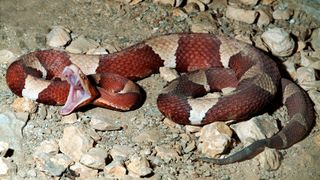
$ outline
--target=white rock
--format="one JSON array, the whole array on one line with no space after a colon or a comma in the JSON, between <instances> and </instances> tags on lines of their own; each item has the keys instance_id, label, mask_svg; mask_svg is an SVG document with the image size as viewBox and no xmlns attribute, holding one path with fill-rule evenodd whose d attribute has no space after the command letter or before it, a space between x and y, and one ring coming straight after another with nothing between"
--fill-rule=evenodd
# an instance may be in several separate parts
<instances>
[{"instance_id":1,"label":"white rock","mask_svg":"<svg viewBox=\"0 0 320 180\"><path fill-rule=\"evenodd\" d=\"M271 28L264 32L261 36L264 42L268 48L272 53L273 54L277 56L288 56L292 54L295 47L295 45L294 40L290 37L289 33L284 30L285 29L274 27L276 28Z\"/></svg>"},{"instance_id":2,"label":"white rock","mask_svg":"<svg viewBox=\"0 0 320 180\"><path fill-rule=\"evenodd\" d=\"M70 126L65 128L64 129L62 140L61 138L59 142L60 151L67 155L68 156L73 160L76 162L78 162L83 154L87 152L89 149L93 147L93 141L84 131L84 130L78 127L74 126Z\"/></svg>"},{"instance_id":3,"label":"white rock","mask_svg":"<svg viewBox=\"0 0 320 180\"><path fill-rule=\"evenodd\" d=\"M276 170L278 169L280 165L280 161L281 157L277 150L275 149L265 148L265 150L261 153L259 154L257 158L258 158L260 163L263 168L263 169L272 170Z\"/></svg>"},{"instance_id":4,"label":"white rock","mask_svg":"<svg viewBox=\"0 0 320 180\"><path fill-rule=\"evenodd\" d=\"M187 13L188 14L195 12L199 12L200 10L200 8L197 3L193 2L189 2L191 3L186 3L188 4L184 6L184 9Z\"/></svg>"},{"instance_id":5,"label":"white rock","mask_svg":"<svg viewBox=\"0 0 320 180\"><path fill-rule=\"evenodd\" d=\"M2 141L0 141L0 157L2 157L6 154L9 149L9 143Z\"/></svg>"},{"instance_id":6,"label":"white rock","mask_svg":"<svg viewBox=\"0 0 320 180\"><path fill-rule=\"evenodd\" d=\"M266 113L262 115L254 117L249 120L241 122L234 124L231 125L231 127L235 132L243 144L247 145L251 144L254 140L264 139L273 135L278 132L277 122L276 119Z\"/></svg>"},{"instance_id":7,"label":"white rock","mask_svg":"<svg viewBox=\"0 0 320 180\"><path fill-rule=\"evenodd\" d=\"M294 63L293 59L290 59L284 62L283 63L284 67L285 65L286 70L289 74L292 79L295 80L297 79L296 64L297 63Z\"/></svg>"},{"instance_id":8,"label":"white rock","mask_svg":"<svg viewBox=\"0 0 320 180\"><path fill-rule=\"evenodd\" d=\"M190 125L186 125L185 127L187 132L193 133L198 132L201 130L201 127L197 126Z\"/></svg>"},{"instance_id":9,"label":"white rock","mask_svg":"<svg viewBox=\"0 0 320 180\"><path fill-rule=\"evenodd\" d=\"M272 13L274 19L279 20L287 20L293 15L293 11L287 8L277 8L273 13L273 15Z\"/></svg>"},{"instance_id":10,"label":"white rock","mask_svg":"<svg viewBox=\"0 0 320 180\"><path fill-rule=\"evenodd\" d=\"M258 12L253 10L247 10L234 7L230 6L227 6L226 13L226 17L234 20L239 21L250 24L253 24L255 21L258 15Z\"/></svg>"},{"instance_id":11,"label":"white rock","mask_svg":"<svg viewBox=\"0 0 320 180\"><path fill-rule=\"evenodd\" d=\"M315 105L314 107L318 115L320 115L320 92L316 90L312 90L308 91L308 94L311 99Z\"/></svg>"},{"instance_id":12,"label":"white rock","mask_svg":"<svg viewBox=\"0 0 320 180\"><path fill-rule=\"evenodd\" d=\"M133 153L134 153L134 149L130 148L132 147L121 145L114 145L112 149L110 151L110 155L111 155L113 159L121 158L122 159L128 159L129 155Z\"/></svg>"},{"instance_id":13,"label":"white rock","mask_svg":"<svg viewBox=\"0 0 320 180\"><path fill-rule=\"evenodd\" d=\"M102 169L105 167L106 159L108 155L108 151L106 149L98 148L92 148L86 153L82 155L80 162L81 163L91 168L98 169Z\"/></svg>"},{"instance_id":14,"label":"white rock","mask_svg":"<svg viewBox=\"0 0 320 180\"><path fill-rule=\"evenodd\" d=\"M213 23L209 24L207 23L199 22L197 23L192 23L191 26L191 32L198 33L208 33L212 32L210 33L216 32L218 28Z\"/></svg>"},{"instance_id":15,"label":"white rock","mask_svg":"<svg viewBox=\"0 0 320 180\"><path fill-rule=\"evenodd\" d=\"M320 28L317 28L313 30L311 37L311 44L314 49L319 50L320 48Z\"/></svg>"},{"instance_id":16,"label":"white rock","mask_svg":"<svg viewBox=\"0 0 320 180\"><path fill-rule=\"evenodd\" d=\"M112 121L107 118L96 117L92 117L90 121L90 126L94 129L102 131L109 131L122 129L120 128L122 127L114 123L114 121Z\"/></svg>"},{"instance_id":17,"label":"white rock","mask_svg":"<svg viewBox=\"0 0 320 180\"><path fill-rule=\"evenodd\" d=\"M307 90L320 88L319 83L316 83L316 79L315 70L313 68L305 67L299 67L297 70L297 82L303 89L307 91Z\"/></svg>"},{"instance_id":18,"label":"white rock","mask_svg":"<svg viewBox=\"0 0 320 180\"><path fill-rule=\"evenodd\" d=\"M70 30L61 26L54 26L51 31L47 34L47 45L51 47L60 47L66 45L71 39L70 34Z\"/></svg>"},{"instance_id":19,"label":"white rock","mask_svg":"<svg viewBox=\"0 0 320 180\"><path fill-rule=\"evenodd\" d=\"M63 124L75 124L73 123L77 122L78 118L77 120L77 114L75 113L71 113L71 114L64 116L62 116L61 121Z\"/></svg>"},{"instance_id":20,"label":"white rock","mask_svg":"<svg viewBox=\"0 0 320 180\"><path fill-rule=\"evenodd\" d=\"M176 2L176 0L153 0L154 3L165 4L172 5L170 6L175 6Z\"/></svg>"},{"instance_id":21,"label":"white rock","mask_svg":"<svg viewBox=\"0 0 320 180\"><path fill-rule=\"evenodd\" d=\"M222 88L221 91L224 96L231 94L236 88L232 87L224 87L226 88Z\"/></svg>"},{"instance_id":22,"label":"white rock","mask_svg":"<svg viewBox=\"0 0 320 180\"><path fill-rule=\"evenodd\" d=\"M239 0L242 4L249 5L256 5L258 1L259 0Z\"/></svg>"},{"instance_id":23,"label":"white rock","mask_svg":"<svg viewBox=\"0 0 320 180\"><path fill-rule=\"evenodd\" d=\"M135 156L131 158L130 157L130 162L127 166L129 173L132 173L132 175L136 175L140 177L143 177L148 175L152 173L153 171L150 167L149 161L144 157L139 157Z\"/></svg>"},{"instance_id":24,"label":"white rock","mask_svg":"<svg viewBox=\"0 0 320 180\"><path fill-rule=\"evenodd\" d=\"M259 14L258 21L257 20L257 25L260 27L264 27L268 25L269 25L272 20L272 18L270 14L265 10L261 9L260 9L258 10L257 10Z\"/></svg>"},{"instance_id":25,"label":"white rock","mask_svg":"<svg viewBox=\"0 0 320 180\"><path fill-rule=\"evenodd\" d=\"M15 99L11 106L12 106L13 109L17 112L25 112L32 113L36 112L37 108L37 106L35 102L26 98L22 97L19 97Z\"/></svg>"},{"instance_id":26,"label":"white rock","mask_svg":"<svg viewBox=\"0 0 320 180\"><path fill-rule=\"evenodd\" d=\"M179 77L179 76L178 72L174 69L166 67L160 67L159 69L160 75L165 81L170 82L175 79Z\"/></svg>"},{"instance_id":27,"label":"white rock","mask_svg":"<svg viewBox=\"0 0 320 180\"><path fill-rule=\"evenodd\" d=\"M215 122L204 126L203 127L200 132L200 136L199 140L200 142L199 147L201 150L201 152L207 156L212 157L216 157L220 154L224 152L227 147L230 146L232 133L231 129L223 122Z\"/></svg>"},{"instance_id":28,"label":"white rock","mask_svg":"<svg viewBox=\"0 0 320 180\"><path fill-rule=\"evenodd\" d=\"M52 139L50 140L46 140L40 143L41 144L37 147L36 147L35 151L36 155L38 153L47 153L53 155L57 154L59 152L59 148L58 143L56 140Z\"/></svg>"},{"instance_id":29,"label":"white rock","mask_svg":"<svg viewBox=\"0 0 320 180\"><path fill-rule=\"evenodd\" d=\"M0 158L0 177L3 176L7 176L9 174L9 170L10 168L6 161L5 162L5 158L1 157Z\"/></svg>"},{"instance_id":30,"label":"white rock","mask_svg":"<svg viewBox=\"0 0 320 180\"><path fill-rule=\"evenodd\" d=\"M17 57L15 54L10 51L5 49L1 50L0 51L0 63L3 64L9 64L13 62Z\"/></svg>"},{"instance_id":31,"label":"white rock","mask_svg":"<svg viewBox=\"0 0 320 180\"><path fill-rule=\"evenodd\" d=\"M91 39L86 38L82 35L81 35L70 43L70 45L66 47L66 49L68 52L75 53L85 53L89 51L91 49L97 48L99 45L100 44Z\"/></svg>"},{"instance_id":32,"label":"white rock","mask_svg":"<svg viewBox=\"0 0 320 180\"><path fill-rule=\"evenodd\" d=\"M91 179L95 179L98 175L98 170L92 169L85 166L77 162L74 165L70 166L70 169L76 173L76 174L80 176L76 178L79 179L83 179L81 180Z\"/></svg>"},{"instance_id":33,"label":"white rock","mask_svg":"<svg viewBox=\"0 0 320 180\"><path fill-rule=\"evenodd\" d=\"M174 160L179 158L179 154L178 151L171 146L169 145L159 145L161 146L156 146L155 149L157 154L156 155L162 159L166 161L170 161L172 159Z\"/></svg>"},{"instance_id":34,"label":"white rock","mask_svg":"<svg viewBox=\"0 0 320 180\"><path fill-rule=\"evenodd\" d=\"M106 175L111 177L112 178L120 178L126 175L127 171L122 162L120 161L115 160L113 161L104 168L104 172Z\"/></svg>"}]
</instances>

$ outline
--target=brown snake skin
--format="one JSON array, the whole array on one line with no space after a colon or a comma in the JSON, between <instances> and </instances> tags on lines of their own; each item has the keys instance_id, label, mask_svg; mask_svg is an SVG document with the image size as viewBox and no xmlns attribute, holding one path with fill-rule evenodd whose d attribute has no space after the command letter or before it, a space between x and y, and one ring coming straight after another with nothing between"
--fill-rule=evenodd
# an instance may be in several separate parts
<instances>
[{"instance_id":1,"label":"brown snake skin","mask_svg":"<svg viewBox=\"0 0 320 180\"><path fill-rule=\"evenodd\" d=\"M205 34L173 34L152 38L116 53L98 56L82 55L52 50L36 51L22 56L8 67L6 76L7 84L12 91L19 96L23 96L41 103L56 105L64 105L60 113L64 115L72 112L76 109L89 103L110 108L124 111L133 109L139 106L141 99L141 94L138 86L132 81L141 79L158 72L159 67L164 66L170 68L174 68L181 73L190 72L168 84L160 94L157 101L158 108L165 116L178 123L185 124L204 125L215 121L244 120L256 114L273 100L280 89L282 90L284 104L287 108L290 121L279 133L268 139L260 140L245 148L241 151L224 159L214 159L202 158L202 160L220 164L225 164L244 160L262 151L265 147L276 148L287 148L307 136L311 129L315 118L313 106L309 98L303 90L290 81L281 78L277 65L273 60L259 50L250 45L238 41L231 38ZM227 95L218 98L210 96L213 91L218 91L227 87L235 87L234 91Z\"/></svg>"}]
</instances>

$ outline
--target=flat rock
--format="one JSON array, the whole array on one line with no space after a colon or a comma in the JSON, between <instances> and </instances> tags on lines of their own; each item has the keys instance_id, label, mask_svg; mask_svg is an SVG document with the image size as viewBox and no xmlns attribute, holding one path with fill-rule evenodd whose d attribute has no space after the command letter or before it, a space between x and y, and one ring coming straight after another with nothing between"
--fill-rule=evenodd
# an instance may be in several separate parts
<instances>
[{"instance_id":1,"label":"flat rock","mask_svg":"<svg viewBox=\"0 0 320 180\"><path fill-rule=\"evenodd\" d=\"M35 153L47 153L53 155L58 154L59 150L59 146L57 141L53 139L49 140L46 140L40 143L40 145L36 148Z\"/></svg>"},{"instance_id":2,"label":"flat rock","mask_svg":"<svg viewBox=\"0 0 320 180\"><path fill-rule=\"evenodd\" d=\"M320 28L317 28L313 30L311 37L311 42L312 46L314 49L318 49L319 51L320 47Z\"/></svg>"},{"instance_id":3,"label":"flat rock","mask_svg":"<svg viewBox=\"0 0 320 180\"><path fill-rule=\"evenodd\" d=\"M98 169L102 169L105 167L106 159L108 156L108 152L106 149L98 148L91 148L89 151L83 154L80 160L80 164L81 163L91 168Z\"/></svg>"},{"instance_id":4,"label":"flat rock","mask_svg":"<svg viewBox=\"0 0 320 180\"><path fill-rule=\"evenodd\" d=\"M119 158L124 159L128 159L129 155L133 153L134 153L134 149L128 146L122 145L114 145L112 149L110 151L110 155L111 155L113 159Z\"/></svg>"},{"instance_id":5,"label":"flat rock","mask_svg":"<svg viewBox=\"0 0 320 180\"><path fill-rule=\"evenodd\" d=\"M70 30L61 26L54 26L51 30L47 35L46 37L47 41L47 45L51 47L60 47L66 45L70 40L71 42L70 31Z\"/></svg>"},{"instance_id":6,"label":"flat rock","mask_svg":"<svg viewBox=\"0 0 320 180\"><path fill-rule=\"evenodd\" d=\"M258 15L258 12L253 10L247 10L234 7L230 6L227 6L226 13L226 17L234 20L243 22L249 24L253 24L255 21Z\"/></svg>"},{"instance_id":7,"label":"flat rock","mask_svg":"<svg viewBox=\"0 0 320 180\"><path fill-rule=\"evenodd\" d=\"M94 117L92 117L90 121L90 124L93 129L102 131L106 131L117 130L121 129L121 126L117 124L113 121L108 118Z\"/></svg>"},{"instance_id":8,"label":"flat rock","mask_svg":"<svg viewBox=\"0 0 320 180\"><path fill-rule=\"evenodd\" d=\"M29 99L23 97L19 97L15 99L11 106L12 106L13 109L17 112L25 112L32 113L36 112L37 108L37 106L35 102Z\"/></svg>"},{"instance_id":9,"label":"flat rock","mask_svg":"<svg viewBox=\"0 0 320 180\"><path fill-rule=\"evenodd\" d=\"M174 160L179 158L179 154L178 151L171 146L169 145L159 145L161 146L156 146L155 149L157 154L156 155L162 159L166 161Z\"/></svg>"},{"instance_id":10,"label":"flat rock","mask_svg":"<svg viewBox=\"0 0 320 180\"><path fill-rule=\"evenodd\" d=\"M199 147L204 154L211 157L216 157L220 154L224 152L226 148L230 146L232 133L231 129L223 122L215 122L204 126L203 127L200 132L200 137L199 139L200 143Z\"/></svg>"},{"instance_id":11,"label":"flat rock","mask_svg":"<svg viewBox=\"0 0 320 180\"><path fill-rule=\"evenodd\" d=\"M5 155L9 149L9 143L2 141L0 141L0 157L6 156Z\"/></svg>"},{"instance_id":12,"label":"flat rock","mask_svg":"<svg viewBox=\"0 0 320 180\"><path fill-rule=\"evenodd\" d=\"M83 129L76 126L69 126L64 129L62 140L61 138L59 142L60 151L67 155L68 156L77 163L81 158L81 157L84 153L88 152L89 149L93 147L93 139L90 138Z\"/></svg>"},{"instance_id":13,"label":"flat rock","mask_svg":"<svg viewBox=\"0 0 320 180\"><path fill-rule=\"evenodd\" d=\"M77 162L74 165L70 166L70 169L76 173L76 175L78 175L77 179L82 180L90 179L94 179L97 178L98 174L98 170L92 169L81 164Z\"/></svg>"},{"instance_id":14,"label":"flat rock","mask_svg":"<svg viewBox=\"0 0 320 180\"><path fill-rule=\"evenodd\" d=\"M127 171L127 170L124 166L124 165L121 161L117 160L115 160L113 161L106 166L104 168L104 173L111 178L120 178L126 175Z\"/></svg>"},{"instance_id":15,"label":"flat rock","mask_svg":"<svg viewBox=\"0 0 320 180\"><path fill-rule=\"evenodd\" d=\"M76 122L77 122L78 118L77 120L77 114L75 113L71 113L71 114L64 116L62 116L61 121L63 124L72 124Z\"/></svg>"},{"instance_id":16,"label":"flat rock","mask_svg":"<svg viewBox=\"0 0 320 180\"><path fill-rule=\"evenodd\" d=\"M100 45L96 41L86 38L82 35L81 35L70 43L70 45L66 47L66 49L68 52L75 53L85 53L89 51L91 49L97 48Z\"/></svg>"},{"instance_id":17,"label":"flat rock","mask_svg":"<svg viewBox=\"0 0 320 180\"><path fill-rule=\"evenodd\" d=\"M73 162L69 157L61 153L54 155L53 155L46 153L36 153L34 156L34 158L36 162L37 168L41 171L53 176L60 176L66 169L66 168L70 166Z\"/></svg>"},{"instance_id":18,"label":"flat rock","mask_svg":"<svg viewBox=\"0 0 320 180\"><path fill-rule=\"evenodd\" d=\"M284 56L288 56L292 54L295 47L295 43L293 39L290 37L289 33L284 30L284 29L276 27L266 30L261 36L264 42L268 48L274 55L283 57Z\"/></svg>"},{"instance_id":19,"label":"flat rock","mask_svg":"<svg viewBox=\"0 0 320 180\"><path fill-rule=\"evenodd\" d=\"M144 157L139 157L135 156L131 158L130 157L130 162L127 166L128 170L130 174L128 175L135 175L139 177L143 177L148 175L152 173L153 171L150 166L149 161Z\"/></svg>"},{"instance_id":20,"label":"flat rock","mask_svg":"<svg viewBox=\"0 0 320 180\"><path fill-rule=\"evenodd\" d=\"M8 50L4 49L2 50L0 50L0 64L9 64L13 62L17 57L15 54Z\"/></svg>"},{"instance_id":21,"label":"flat rock","mask_svg":"<svg viewBox=\"0 0 320 180\"><path fill-rule=\"evenodd\" d=\"M138 136L134 137L133 136L133 141L138 142L156 142L163 138L164 135L161 132L158 128L154 128L152 129L148 129L141 132L140 132Z\"/></svg>"}]
</instances>

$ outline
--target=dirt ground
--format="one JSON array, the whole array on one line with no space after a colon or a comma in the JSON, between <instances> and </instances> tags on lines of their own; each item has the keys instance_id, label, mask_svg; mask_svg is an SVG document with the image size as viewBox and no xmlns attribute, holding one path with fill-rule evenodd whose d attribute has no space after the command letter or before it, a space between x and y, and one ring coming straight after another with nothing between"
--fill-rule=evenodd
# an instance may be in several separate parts
<instances>
[{"instance_id":1,"label":"dirt ground","mask_svg":"<svg viewBox=\"0 0 320 180\"><path fill-rule=\"evenodd\" d=\"M223 34L234 36L238 34L249 35L254 38L261 35L263 30L254 25L236 22L224 17L226 2L222 0L214 0L208 6L207 10L203 12L189 12L187 17L173 15L174 6L158 4L148 1L144 1L137 4L129 4L116 1L104 0L93 1L89 0L51 1L44 1L30 0L26 1L12 0L0 0L0 50L6 49L18 56L34 50L51 48L46 45L46 36L53 26L62 26L72 30L72 35L83 35L100 43L103 48L111 45L117 49L124 48L156 35L180 32L189 32L194 24L209 27L209 33ZM199 162L193 162L192 159L201 153L196 149L187 153L181 153L177 159L155 161L151 159L153 172L148 178L161 179L293 179L320 179L320 160L319 156L320 144L320 129L317 123L307 138L288 149L279 151L282 155L281 164L278 169L272 171L265 169L254 159L238 163L222 166ZM125 127L120 130L96 132L102 137L98 144L108 150L112 149L116 144L131 148L136 152L147 150L153 151L154 147L166 144L174 147L183 143L179 135L186 131L182 125L172 129L163 121L163 117L156 107L157 96L166 82L157 74L137 82L145 90L147 98L143 106L136 110L127 112L117 112L101 108L88 108L76 113L80 124L84 127L89 126L89 121L92 114L104 116L113 121L121 127ZM39 104L35 113L28 114L28 121L23 130L23 136L13 150L12 160L15 165L13 179L70 179L65 175L54 177L40 171L36 166L33 153L42 141L50 139L60 139L67 124L61 123L61 117L58 113L60 107L50 106ZM291 32L302 32L319 27L319 23L309 15L301 11L298 6L291 6L289 0L289 6L295 8L294 17L302 23L294 26L286 21L273 21L274 26L283 27ZM0 113L6 113L13 112L11 104L17 98L6 85L5 76L8 64L2 63L0 69ZM139 140L135 139L139 134L152 131L157 138L153 139ZM105 177L103 171L98 171L98 177L102 179ZM191 139L196 139L195 135L191 135ZM0 140L10 139L0 137ZM152 154L146 157L152 158Z\"/></svg>"}]
</instances>

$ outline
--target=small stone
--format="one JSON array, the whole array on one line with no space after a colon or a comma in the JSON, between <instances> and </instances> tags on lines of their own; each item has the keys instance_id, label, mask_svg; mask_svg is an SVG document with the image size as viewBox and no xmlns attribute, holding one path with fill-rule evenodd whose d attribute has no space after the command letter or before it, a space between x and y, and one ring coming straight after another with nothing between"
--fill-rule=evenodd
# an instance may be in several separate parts
<instances>
[{"instance_id":1,"label":"small stone","mask_svg":"<svg viewBox=\"0 0 320 180\"><path fill-rule=\"evenodd\" d=\"M130 148L132 147L121 145L114 145L112 149L110 151L110 155L111 155L113 159L119 158L124 159L128 159L129 155L133 153L134 153L134 149Z\"/></svg>"},{"instance_id":2,"label":"small stone","mask_svg":"<svg viewBox=\"0 0 320 180\"><path fill-rule=\"evenodd\" d=\"M279 20L286 20L291 19L289 18L293 15L293 11L287 8L277 8L272 14L274 19Z\"/></svg>"},{"instance_id":3,"label":"small stone","mask_svg":"<svg viewBox=\"0 0 320 180\"><path fill-rule=\"evenodd\" d=\"M152 173L153 171L150 167L150 165L148 161L145 157L139 157L135 156L131 158L130 157L130 162L127 166L129 172L140 177L143 177L148 175Z\"/></svg>"},{"instance_id":4,"label":"small stone","mask_svg":"<svg viewBox=\"0 0 320 180\"><path fill-rule=\"evenodd\" d=\"M45 153L53 155L58 154L59 150L58 142L56 140L52 139L50 140L46 140L40 143L40 146L36 147L35 152L35 154Z\"/></svg>"},{"instance_id":5,"label":"small stone","mask_svg":"<svg viewBox=\"0 0 320 180\"><path fill-rule=\"evenodd\" d=\"M101 137L94 129L88 128L86 131L89 136L96 142L102 139L101 138Z\"/></svg>"},{"instance_id":6,"label":"small stone","mask_svg":"<svg viewBox=\"0 0 320 180\"><path fill-rule=\"evenodd\" d=\"M154 3L157 3L166 5L170 5L174 7L176 3L176 0L153 0Z\"/></svg>"},{"instance_id":7,"label":"small stone","mask_svg":"<svg viewBox=\"0 0 320 180\"><path fill-rule=\"evenodd\" d=\"M83 35L81 35L70 43L70 45L66 47L66 49L68 52L75 53L85 53L89 51L91 49L97 48L99 45L100 44L95 41L90 39L85 38Z\"/></svg>"},{"instance_id":8,"label":"small stone","mask_svg":"<svg viewBox=\"0 0 320 180\"><path fill-rule=\"evenodd\" d=\"M318 29L314 29L312 32L311 37L311 44L314 49L318 49L319 51L320 47L320 28L316 28Z\"/></svg>"},{"instance_id":9,"label":"small stone","mask_svg":"<svg viewBox=\"0 0 320 180\"><path fill-rule=\"evenodd\" d=\"M9 64L13 62L18 57L11 52L11 51L4 49L2 50L0 50L0 63L3 64Z\"/></svg>"},{"instance_id":10,"label":"small stone","mask_svg":"<svg viewBox=\"0 0 320 180\"><path fill-rule=\"evenodd\" d=\"M76 175L78 175L77 179L83 180L88 179L95 179L98 175L98 170L92 169L85 166L77 162L74 165L70 166L70 169L76 173Z\"/></svg>"},{"instance_id":11,"label":"small stone","mask_svg":"<svg viewBox=\"0 0 320 180\"><path fill-rule=\"evenodd\" d=\"M195 141L192 140L192 141L188 143L186 147L182 150L184 150L184 153L188 153L194 150L195 148L196 150L196 145Z\"/></svg>"},{"instance_id":12,"label":"small stone","mask_svg":"<svg viewBox=\"0 0 320 180\"><path fill-rule=\"evenodd\" d=\"M78 127L74 126L71 126L64 128L63 136L61 140L59 141L60 151L62 152L68 156L73 160L76 162L78 162L83 154L87 152L89 149L93 147L93 141L84 131L84 130Z\"/></svg>"},{"instance_id":13,"label":"small stone","mask_svg":"<svg viewBox=\"0 0 320 180\"><path fill-rule=\"evenodd\" d=\"M190 125L186 125L185 127L187 132L194 133L199 132L201 129L201 127L197 126Z\"/></svg>"},{"instance_id":14,"label":"small stone","mask_svg":"<svg viewBox=\"0 0 320 180\"><path fill-rule=\"evenodd\" d=\"M45 172L53 176L59 176L65 171L67 167L73 163L73 161L67 156L61 153L54 155L53 156L47 153L42 153L36 153L34 154L34 158L36 162L37 168L41 171Z\"/></svg>"},{"instance_id":15,"label":"small stone","mask_svg":"<svg viewBox=\"0 0 320 180\"><path fill-rule=\"evenodd\" d=\"M184 10L189 14L195 12L199 12L200 10L200 8L197 3L191 2L192 3L188 3L185 7L184 5Z\"/></svg>"},{"instance_id":16,"label":"small stone","mask_svg":"<svg viewBox=\"0 0 320 180\"><path fill-rule=\"evenodd\" d=\"M105 165L106 161L106 159L108 156L108 152L106 149L98 148L92 148L86 153L82 155L80 162L81 163L91 168L98 169L103 169Z\"/></svg>"},{"instance_id":17,"label":"small stone","mask_svg":"<svg viewBox=\"0 0 320 180\"><path fill-rule=\"evenodd\" d=\"M297 83L305 90L316 89L318 88L318 84L314 83L316 80L315 70L313 68L305 67L299 67L297 70Z\"/></svg>"},{"instance_id":18,"label":"small stone","mask_svg":"<svg viewBox=\"0 0 320 180\"><path fill-rule=\"evenodd\" d=\"M160 146L156 146L155 149L157 153L157 156L166 161L169 161L173 159L174 160L179 158L179 153L172 147L168 145L162 145Z\"/></svg>"},{"instance_id":19,"label":"small stone","mask_svg":"<svg viewBox=\"0 0 320 180\"><path fill-rule=\"evenodd\" d=\"M242 41L248 44L252 45L252 42L250 36L246 36L241 34L239 34L235 36L235 39Z\"/></svg>"},{"instance_id":20,"label":"small stone","mask_svg":"<svg viewBox=\"0 0 320 180\"><path fill-rule=\"evenodd\" d=\"M297 76L296 67L296 65L293 60L288 60L284 62L283 63L284 67L285 65L286 70L289 74L292 79L295 80L296 80Z\"/></svg>"},{"instance_id":21,"label":"small stone","mask_svg":"<svg viewBox=\"0 0 320 180\"><path fill-rule=\"evenodd\" d=\"M271 28L264 32L261 36L264 42L268 48L274 55L284 57L284 56L288 56L292 54L295 47L295 43L293 39L290 37L289 33L284 30L285 29L274 27L276 28Z\"/></svg>"},{"instance_id":22,"label":"small stone","mask_svg":"<svg viewBox=\"0 0 320 180\"><path fill-rule=\"evenodd\" d=\"M297 44L297 52L301 52L306 46L306 43L302 41L298 41Z\"/></svg>"},{"instance_id":23,"label":"small stone","mask_svg":"<svg viewBox=\"0 0 320 180\"><path fill-rule=\"evenodd\" d=\"M319 134L314 137L314 141L319 147L320 145L320 134Z\"/></svg>"},{"instance_id":24,"label":"small stone","mask_svg":"<svg viewBox=\"0 0 320 180\"><path fill-rule=\"evenodd\" d=\"M259 14L258 21L257 20L257 25L261 28L266 26L269 25L272 20L272 18L270 14L265 10L261 9L257 10Z\"/></svg>"},{"instance_id":25,"label":"small stone","mask_svg":"<svg viewBox=\"0 0 320 180\"><path fill-rule=\"evenodd\" d=\"M37 106L34 101L28 99L23 97L20 97L16 98L12 104L13 105L11 105L14 110L14 111L19 112L25 112L32 113L36 112L37 108Z\"/></svg>"},{"instance_id":26,"label":"small stone","mask_svg":"<svg viewBox=\"0 0 320 180\"><path fill-rule=\"evenodd\" d=\"M181 18L182 19L186 19L188 16L184 11L178 8L175 8L172 12L172 16Z\"/></svg>"},{"instance_id":27,"label":"small stone","mask_svg":"<svg viewBox=\"0 0 320 180\"><path fill-rule=\"evenodd\" d=\"M61 121L63 124L75 124L73 123L77 122L77 114L75 113L71 113L71 114L64 116L62 116Z\"/></svg>"},{"instance_id":28,"label":"small stone","mask_svg":"<svg viewBox=\"0 0 320 180\"><path fill-rule=\"evenodd\" d=\"M51 31L47 34L46 39L47 37L47 45L51 47L60 47L66 45L71 39L70 34L70 30L65 28L61 26L54 26Z\"/></svg>"},{"instance_id":29,"label":"small stone","mask_svg":"<svg viewBox=\"0 0 320 180\"><path fill-rule=\"evenodd\" d=\"M133 141L136 142L156 142L163 138L164 135L163 134L158 128L154 128L152 129L142 130L144 131L140 132L138 136L133 137Z\"/></svg>"},{"instance_id":30,"label":"small stone","mask_svg":"<svg viewBox=\"0 0 320 180\"><path fill-rule=\"evenodd\" d=\"M278 169L280 165L280 161L281 157L277 150L275 149L265 148L265 150L256 157L258 158L260 163L264 170L265 169L270 170L274 170Z\"/></svg>"},{"instance_id":31,"label":"small stone","mask_svg":"<svg viewBox=\"0 0 320 180\"><path fill-rule=\"evenodd\" d=\"M266 113L262 115L254 117L249 120L241 122L234 124L231 125L231 128L234 130L241 141L243 143L246 145L250 144L256 140L268 138L272 136L279 131L278 128L277 122L275 118L271 116Z\"/></svg>"},{"instance_id":32,"label":"small stone","mask_svg":"<svg viewBox=\"0 0 320 180\"><path fill-rule=\"evenodd\" d=\"M127 171L122 162L120 161L115 160L113 161L104 168L104 173L108 176L112 177L113 178L120 178L125 175L126 175Z\"/></svg>"},{"instance_id":33,"label":"small stone","mask_svg":"<svg viewBox=\"0 0 320 180\"><path fill-rule=\"evenodd\" d=\"M232 133L231 129L223 122L215 122L204 126L201 130L201 134L199 139L200 143L199 147L204 154L211 157L216 157L220 154L224 152L227 147L230 146Z\"/></svg>"},{"instance_id":34,"label":"small stone","mask_svg":"<svg viewBox=\"0 0 320 180\"><path fill-rule=\"evenodd\" d=\"M250 5L253 6L257 4L258 0L239 0L242 4L246 5Z\"/></svg>"},{"instance_id":35,"label":"small stone","mask_svg":"<svg viewBox=\"0 0 320 180\"><path fill-rule=\"evenodd\" d=\"M311 99L315 105L314 107L318 115L320 115L320 92L316 90L312 90L308 91L308 94Z\"/></svg>"},{"instance_id":36,"label":"small stone","mask_svg":"<svg viewBox=\"0 0 320 180\"><path fill-rule=\"evenodd\" d=\"M3 176L7 176L9 172L9 168L10 170L9 166L5 160L5 158L4 157L0 157L0 177Z\"/></svg>"},{"instance_id":37,"label":"small stone","mask_svg":"<svg viewBox=\"0 0 320 180\"><path fill-rule=\"evenodd\" d=\"M227 88L222 88L221 91L224 96L231 94L236 88L232 87L225 87Z\"/></svg>"},{"instance_id":38,"label":"small stone","mask_svg":"<svg viewBox=\"0 0 320 180\"><path fill-rule=\"evenodd\" d=\"M121 129L121 126L115 124L114 121L112 121L107 118L104 118L94 117L92 118L91 118L90 122L90 126L94 129L102 131L108 131L117 130Z\"/></svg>"},{"instance_id":39,"label":"small stone","mask_svg":"<svg viewBox=\"0 0 320 180\"><path fill-rule=\"evenodd\" d=\"M15 114L16 118L24 122L28 122L27 121L29 118L29 113L27 112L16 112Z\"/></svg>"},{"instance_id":40,"label":"small stone","mask_svg":"<svg viewBox=\"0 0 320 180\"><path fill-rule=\"evenodd\" d=\"M191 26L191 32L198 33L211 33L209 32L213 33L216 32L218 28L212 23L211 24L200 22L198 23L192 23Z\"/></svg>"},{"instance_id":41,"label":"small stone","mask_svg":"<svg viewBox=\"0 0 320 180\"><path fill-rule=\"evenodd\" d=\"M9 149L9 143L1 141L0 142L0 157L6 156L5 155Z\"/></svg>"},{"instance_id":42,"label":"small stone","mask_svg":"<svg viewBox=\"0 0 320 180\"><path fill-rule=\"evenodd\" d=\"M253 24L255 21L258 15L258 12L253 10L247 10L234 7L230 6L227 6L226 13L226 17L230 19L237 20L235 21L240 21L249 24Z\"/></svg>"}]
</instances>

